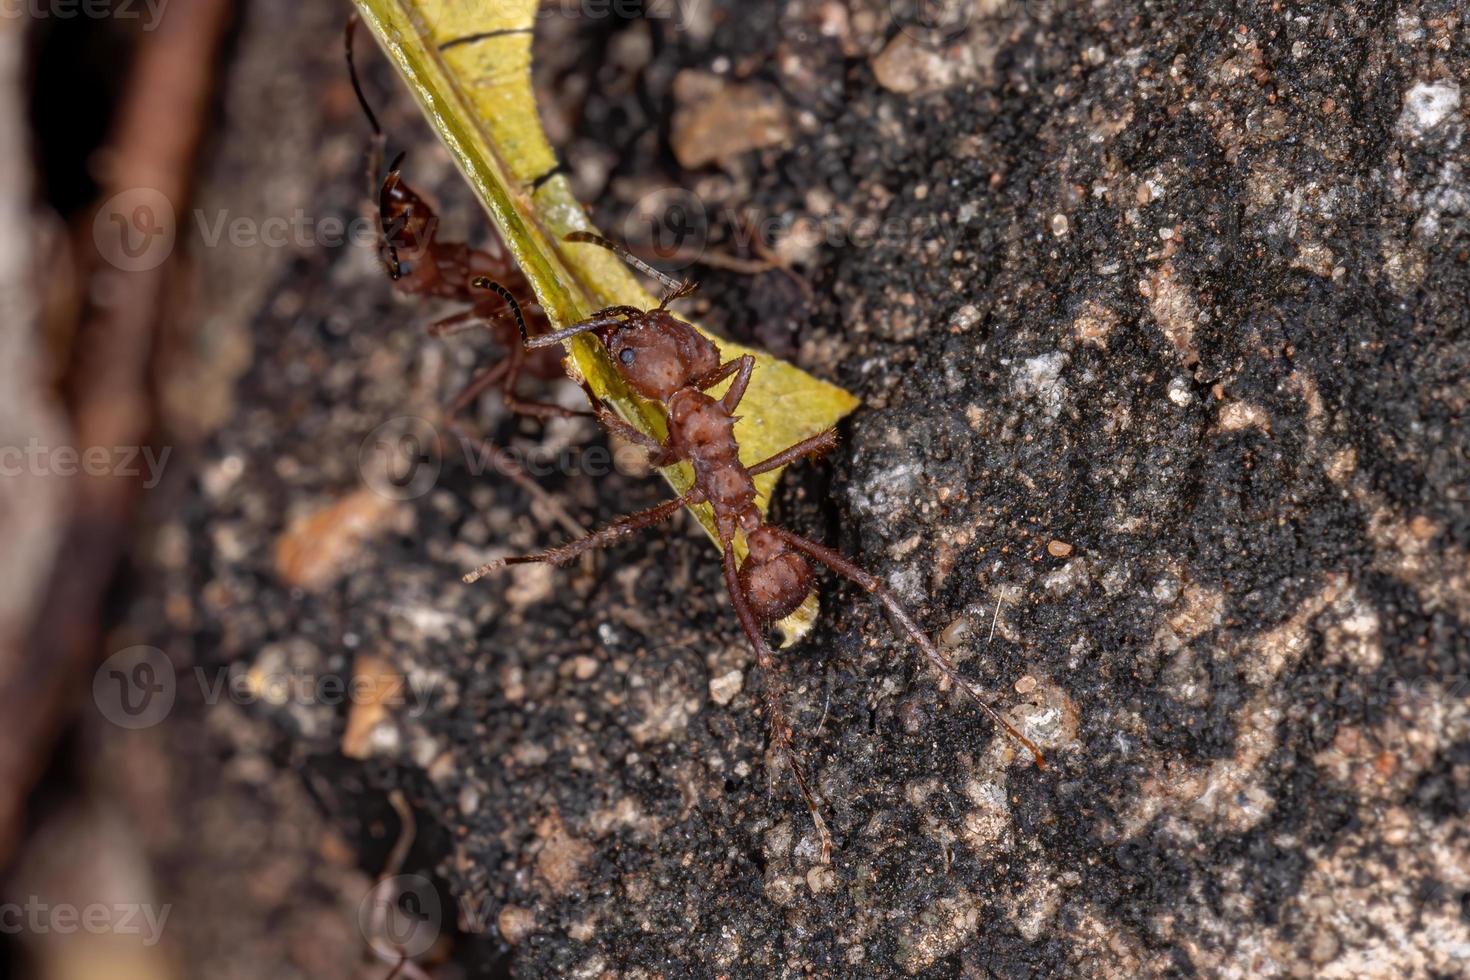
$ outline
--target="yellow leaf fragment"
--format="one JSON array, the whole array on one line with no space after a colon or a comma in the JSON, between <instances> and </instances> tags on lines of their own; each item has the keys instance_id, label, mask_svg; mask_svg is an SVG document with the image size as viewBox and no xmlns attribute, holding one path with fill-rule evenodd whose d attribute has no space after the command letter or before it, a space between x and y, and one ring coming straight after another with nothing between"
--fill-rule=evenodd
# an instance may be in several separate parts
<instances>
[{"instance_id":1,"label":"yellow leaf fragment","mask_svg":"<svg viewBox=\"0 0 1470 980\"><path fill-rule=\"evenodd\" d=\"M402 75L521 266L553 324L567 325L609 305L649 308L658 305L616 256L593 245L565 243L565 235L578 230L595 231L559 166L536 112L531 70L532 43L538 0L356 0L361 16ZM831 426L858 406L855 396L766 354L714 337L726 360L749 353L758 361L735 431L746 464L757 462ZM568 370L628 422L657 439L665 438L663 410L632 395L596 340L582 335L569 344ZM815 618L817 604L811 601L778 625L790 644L807 632ZM662 471L677 492L686 490L694 477L686 463ZM776 471L755 478L763 511L780 473ZM707 505L690 508L713 540L715 531Z\"/></svg>"}]
</instances>

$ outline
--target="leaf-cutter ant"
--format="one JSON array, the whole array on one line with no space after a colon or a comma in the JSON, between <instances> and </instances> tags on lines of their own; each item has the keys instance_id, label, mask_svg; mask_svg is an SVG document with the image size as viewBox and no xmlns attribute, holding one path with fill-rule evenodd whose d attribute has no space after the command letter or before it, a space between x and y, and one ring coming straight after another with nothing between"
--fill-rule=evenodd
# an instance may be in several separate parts
<instances>
[{"instance_id":1,"label":"leaf-cutter ant","mask_svg":"<svg viewBox=\"0 0 1470 980\"><path fill-rule=\"evenodd\" d=\"M618 306L603 309L561 331L532 337L513 291L487 278L474 281L506 300L528 350L550 349L580 334L591 334L601 343L629 389L665 410L668 436L662 445L603 409L598 416L611 429L650 450L655 467L687 461L696 475L690 490L656 507L615 520L600 530L537 554L496 560L464 576L469 583L507 565L533 563L566 564L590 550L608 545L627 534L663 521L690 504L708 503L713 513L731 602L764 676L764 699L772 749L787 761L820 836L823 863L830 861L831 836L805 773L791 751L792 729L785 715L783 685L763 629L798 608L813 589L812 559L858 584L882 606L922 652L934 669L968 694L991 720L1030 751L1038 768L1046 768L1039 747L1005 720L937 648L885 584L836 551L766 521L757 506L753 476L832 450L838 441L834 430L826 430L753 465L742 464L733 426L757 361L749 354L724 362L718 346L668 309L669 303L694 291L695 284L672 279L599 235L575 231L566 240L608 248L664 285L666 292L655 310ZM738 535L744 539L748 555L738 563L734 547ZM715 398L707 392L719 383L734 378L723 396Z\"/></svg>"},{"instance_id":2,"label":"leaf-cutter ant","mask_svg":"<svg viewBox=\"0 0 1470 980\"><path fill-rule=\"evenodd\" d=\"M354 41L358 18L354 12L344 30L344 51L354 93L373 131L368 172L370 193L377 199L380 259L398 293L470 303L470 308L431 323L427 332L439 338L480 326L487 330L506 355L476 372L462 390L444 408L445 424L462 440L477 443L480 456L539 502L562 526L577 535L586 530L527 473L515 457L487 439L469 431L459 419L483 394L499 385L505 406L513 413L541 418L587 416L594 414L519 397L518 386L523 370L544 381L566 377L558 351L526 349L516 324L525 318L543 328L549 324L528 283L502 241L493 233L486 249L476 249L463 242L441 242L437 237L439 218L428 201L401 178L402 152L393 160L380 184L386 138L362 86L355 64ZM483 278L493 278L518 297L516 319L510 318L499 294L475 286Z\"/></svg>"},{"instance_id":3,"label":"leaf-cutter ant","mask_svg":"<svg viewBox=\"0 0 1470 980\"><path fill-rule=\"evenodd\" d=\"M429 332L438 338L482 325L505 351L505 357L477 373L463 392L451 404L447 413L452 417L497 384L501 386L506 407L515 413L540 417L569 417L590 414L543 402L524 400L516 393L520 375L525 370L544 381L565 377L559 354L553 351L528 351L521 343L515 322L506 315L505 305L497 294L477 288L473 283L481 277L499 282L517 297L523 315L531 324L543 328L549 324L528 283L499 236L492 237L486 248L477 249L463 242L444 242L437 238L439 219L431 204L402 178L401 167L407 153L398 153L379 185L386 137L364 92L355 65L353 45L358 18L355 14L347 21L344 39L345 53L354 92L374 133L368 178L378 201L379 247L382 262L398 293L470 303L470 308L430 324Z\"/></svg>"}]
</instances>

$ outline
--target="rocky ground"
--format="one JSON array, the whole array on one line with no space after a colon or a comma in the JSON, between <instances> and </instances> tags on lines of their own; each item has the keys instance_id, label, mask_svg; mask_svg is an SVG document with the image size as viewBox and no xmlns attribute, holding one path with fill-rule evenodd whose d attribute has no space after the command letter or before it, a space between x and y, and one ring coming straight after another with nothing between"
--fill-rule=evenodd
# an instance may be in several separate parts
<instances>
[{"instance_id":1,"label":"rocky ground","mask_svg":"<svg viewBox=\"0 0 1470 980\"><path fill-rule=\"evenodd\" d=\"M160 840L164 894L228 894L245 922L286 920L299 940L276 960L209 946L212 926L179 927L208 976L367 976L352 910L383 868L410 876L444 928L424 957L437 976L1458 976L1470 958L1470 314L1466 23L1459 5L1033 3L719 2L656 18L543 16L538 71L548 129L604 229L633 240L649 194L682 187L703 201L700 319L725 334L762 344L864 399L829 462L792 471L774 505L778 519L842 548L889 581L949 652L1048 753L1043 772L933 676L860 592L827 581L817 630L783 657L800 749L826 805L837 848L825 867L800 798L765 759L758 676L727 604L711 547L689 520L626 543L587 567L460 585L464 568L564 537L552 510L447 450L420 495L392 500L359 458L401 416L431 417L484 351L474 340L426 341L432 307L394 300L369 248L192 243L201 275L196 366L170 390L174 429L201 441L166 498L117 641L157 644L188 671L240 678L233 705L183 683L174 715L150 736L185 745L171 819L209 832ZM246 8L200 205L205 215L356 217L365 130L335 58L340 11L269 1ZM588 526L664 498L661 482L584 450L608 445L590 424L516 422L488 399L479 423L533 461L558 505ZM413 180L438 194L450 233L473 233L483 221L380 60L368 75ZM407 679L406 698L274 697L271 679L355 675L366 683ZM392 793L411 805L416 830L401 862Z\"/></svg>"}]
</instances>

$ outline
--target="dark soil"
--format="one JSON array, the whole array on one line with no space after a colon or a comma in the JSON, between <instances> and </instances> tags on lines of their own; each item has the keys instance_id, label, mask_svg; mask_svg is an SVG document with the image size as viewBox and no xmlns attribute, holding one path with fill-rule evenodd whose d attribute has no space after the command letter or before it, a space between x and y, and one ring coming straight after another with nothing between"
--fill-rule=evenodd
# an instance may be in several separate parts
<instances>
[{"instance_id":1,"label":"dark soil","mask_svg":"<svg viewBox=\"0 0 1470 980\"><path fill-rule=\"evenodd\" d=\"M708 208L706 248L746 256L735 214L770 220L769 246L791 266L751 276L695 264L706 287L690 310L717 331L770 348L863 398L830 461L792 470L773 509L779 520L841 548L892 584L959 662L1049 753L1043 772L935 678L860 592L829 580L814 634L783 656L800 750L826 804L837 847L827 868L792 782L766 761L757 674L727 604L713 550L689 520L607 551L593 569L531 570L465 587L457 576L489 555L534 549L566 534L516 487L447 453L430 492L383 508L335 581L309 591L283 583L274 550L293 519L362 491L359 448L386 419L429 415L468 375L484 345L425 339L433 308L394 299L370 249L195 247L206 290L199 369L174 398L179 429L214 413L191 483L170 500L128 628L191 668L344 676L368 653L389 662L424 700L388 709L360 762L343 757L344 705L251 703L226 724L186 686L176 731L306 784L326 822L357 849L360 887L381 869L398 828L385 797L401 790L419 825L406 873L433 879L446 902L440 973L529 977L1003 976L1452 976L1470 956L1470 705L1470 238L1464 13L1456 4L977 4L926 27L903 2L720 2L665 19L542 17L539 74L549 127L602 227L620 235L632 206L656 187L688 187ZM202 205L208 213L356 217L365 131L336 58L337 14L270 0L247 11ZM560 459L542 482L589 526L664 498L665 485L562 448L606 444L592 425L518 423L489 398L479 420L500 442ZM688 172L676 156L680 71L776 93L794 127L791 139ZM453 233L476 233L484 221L379 58L368 77L414 182L435 192ZM200 760L201 794L249 793Z\"/></svg>"}]
</instances>

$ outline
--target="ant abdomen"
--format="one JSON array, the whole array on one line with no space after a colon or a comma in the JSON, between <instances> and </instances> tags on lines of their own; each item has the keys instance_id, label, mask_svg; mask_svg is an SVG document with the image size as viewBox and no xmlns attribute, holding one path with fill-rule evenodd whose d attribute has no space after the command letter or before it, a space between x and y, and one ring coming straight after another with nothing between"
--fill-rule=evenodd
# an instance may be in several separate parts
<instances>
[{"instance_id":1,"label":"ant abdomen","mask_svg":"<svg viewBox=\"0 0 1470 980\"><path fill-rule=\"evenodd\" d=\"M782 540L761 526L746 536L749 552L739 571L740 587L752 609L763 622L776 622L791 614L803 603L812 590L813 573L810 565L802 555L789 549Z\"/></svg>"}]
</instances>

